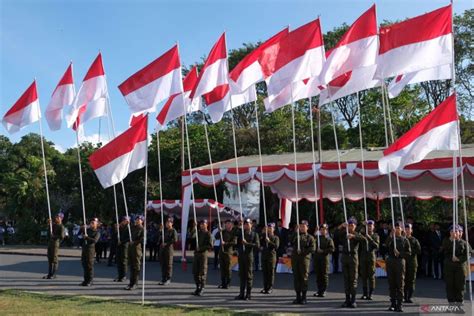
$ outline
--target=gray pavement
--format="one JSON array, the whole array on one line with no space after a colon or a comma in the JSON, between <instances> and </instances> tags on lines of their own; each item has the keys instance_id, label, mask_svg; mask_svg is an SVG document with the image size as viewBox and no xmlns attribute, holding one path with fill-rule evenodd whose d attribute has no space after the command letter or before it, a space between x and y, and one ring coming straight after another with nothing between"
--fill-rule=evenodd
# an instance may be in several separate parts
<instances>
[{"instance_id":1,"label":"gray pavement","mask_svg":"<svg viewBox=\"0 0 474 316\"><path fill-rule=\"evenodd\" d=\"M377 287L374 301L358 301L359 307L355 309L347 309L339 307L344 298L343 291L342 274L331 275L328 295L324 298L316 298L312 296L315 289L315 275L310 275L310 288L308 304L304 306L290 304L294 298L294 293L292 289L293 279L291 274L277 274L276 281L276 289L272 295L260 294L262 279L261 271L256 272L254 282L253 301L235 301L234 296L238 294L238 274L234 272L231 289L227 290L216 289L219 282L219 271L214 269L210 266L208 274L208 284L203 297L196 297L190 294L195 289L192 280L192 264L188 263L187 270L183 270L182 265L176 256L172 285L163 287L156 284L160 279L160 265L155 262L146 262L146 301L159 304L187 306L199 306L228 308L235 311L263 313L300 313L345 315L350 314L392 315L395 313L386 311L388 305L387 300L388 288L386 279L377 279ZM45 255L37 255L46 250L39 248L33 256L31 250L28 254L20 254L0 252L0 289L18 289L41 292L50 294L73 295L84 295L124 300L141 301L141 290L130 292L122 289L127 285L111 282L116 273L116 267L109 267L104 263L96 264L94 286L90 288L85 288L77 285L82 281L82 270L79 259L75 257L61 257L58 279L52 280L41 280L47 269L47 260ZM415 304L404 305L405 314L419 314L424 305L445 304L444 281L422 278L417 281ZM472 315L472 305L467 301L464 306L468 315Z\"/></svg>"}]
</instances>

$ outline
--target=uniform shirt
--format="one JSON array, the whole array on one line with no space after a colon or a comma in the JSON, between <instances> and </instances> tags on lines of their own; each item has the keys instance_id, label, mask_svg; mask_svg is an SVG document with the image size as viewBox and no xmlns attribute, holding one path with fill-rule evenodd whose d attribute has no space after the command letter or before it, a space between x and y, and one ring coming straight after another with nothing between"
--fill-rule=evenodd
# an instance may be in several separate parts
<instances>
[{"instance_id":1,"label":"uniform shirt","mask_svg":"<svg viewBox=\"0 0 474 316\"><path fill-rule=\"evenodd\" d=\"M139 244L143 244L144 234L144 230L143 226L133 225L131 228L131 232L132 240L135 245Z\"/></svg>"},{"instance_id":2,"label":"uniform shirt","mask_svg":"<svg viewBox=\"0 0 474 316\"><path fill-rule=\"evenodd\" d=\"M317 235L315 238L316 250L315 255L319 257L319 256L323 256L325 257L334 252L335 251L335 247L334 242L329 236L324 236L320 235L319 238L319 243ZM321 253L317 252L317 248L323 251Z\"/></svg>"},{"instance_id":3,"label":"uniform shirt","mask_svg":"<svg viewBox=\"0 0 474 316\"><path fill-rule=\"evenodd\" d=\"M87 231L87 236L83 236L84 240L84 246L87 248L94 248L95 250L95 245L98 241L100 237L100 232L96 229L88 228Z\"/></svg>"},{"instance_id":4,"label":"uniform shirt","mask_svg":"<svg viewBox=\"0 0 474 316\"><path fill-rule=\"evenodd\" d=\"M58 224L54 223L52 226L52 236L51 233L48 229L48 233L50 236L50 240L55 241L62 241L65 237L65 228L62 224Z\"/></svg>"},{"instance_id":5,"label":"uniform shirt","mask_svg":"<svg viewBox=\"0 0 474 316\"><path fill-rule=\"evenodd\" d=\"M355 237L349 240L349 243L346 241L348 240L347 233L346 231L342 231L339 236L339 242L341 247L342 245L342 253L348 255L356 255L358 254L358 250L362 242L365 241L365 237L364 237L360 234L356 232L351 233L355 236ZM349 250L349 246L348 244L350 244L350 248Z\"/></svg>"},{"instance_id":6,"label":"uniform shirt","mask_svg":"<svg viewBox=\"0 0 474 316\"><path fill-rule=\"evenodd\" d=\"M392 237L387 238L386 243L387 250L389 257L394 258L405 258L411 255L411 248L408 239L402 236L395 237L396 241L396 248L399 253L399 257L396 257L394 251L394 238Z\"/></svg>"},{"instance_id":7,"label":"uniform shirt","mask_svg":"<svg viewBox=\"0 0 474 316\"><path fill-rule=\"evenodd\" d=\"M235 235L234 230L223 230L222 233L222 238L224 242L224 244L222 248L221 246L222 251L227 253L231 253L233 252L233 248L236 244L237 242L237 238ZM221 236L220 232L216 236L216 238L220 240Z\"/></svg>"},{"instance_id":8,"label":"uniform shirt","mask_svg":"<svg viewBox=\"0 0 474 316\"><path fill-rule=\"evenodd\" d=\"M299 235L300 245L300 254L307 257L310 257L312 253L314 253L316 249L316 243L314 237L307 233L300 233ZM298 234L294 233L292 236L291 242L293 249L293 254L297 254L298 246Z\"/></svg>"},{"instance_id":9,"label":"uniform shirt","mask_svg":"<svg viewBox=\"0 0 474 316\"><path fill-rule=\"evenodd\" d=\"M239 255L244 254L248 255L251 254L253 255L253 251L254 249L258 249L260 247L259 242L259 237L257 233L253 231L244 231L244 238L247 243L244 248L242 240L242 234L239 234L237 241ZM244 250L245 247L245 252Z\"/></svg>"},{"instance_id":10,"label":"uniform shirt","mask_svg":"<svg viewBox=\"0 0 474 316\"><path fill-rule=\"evenodd\" d=\"M374 259L376 258L376 252L379 248L380 243L380 239L378 234L374 232L371 234L365 234L365 227L362 235L364 239L361 243L358 250L359 250L359 256L365 258L370 257Z\"/></svg>"},{"instance_id":11,"label":"uniform shirt","mask_svg":"<svg viewBox=\"0 0 474 316\"><path fill-rule=\"evenodd\" d=\"M169 229L165 229L164 236L164 247L167 248L174 249L174 243L178 240L178 236L177 231L173 228Z\"/></svg>"},{"instance_id":12,"label":"uniform shirt","mask_svg":"<svg viewBox=\"0 0 474 316\"><path fill-rule=\"evenodd\" d=\"M460 260L458 261L462 264L467 262L467 245L466 241L462 240L456 240L455 243L455 256ZM441 250L444 254L445 262L454 262L452 261L453 251L453 241L449 238L445 238L442 243Z\"/></svg>"},{"instance_id":13,"label":"uniform shirt","mask_svg":"<svg viewBox=\"0 0 474 316\"><path fill-rule=\"evenodd\" d=\"M268 255L276 255L276 251L279 247L280 242L279 237L274 234L272 235L268 235L269 241L266 240L266 234L263 234L260 239L260 244L262 247L262 254L263 256Z\"/></svg>"},{"instance_id":14,"label":"uniform shirt","mask_svg":"<svg viewBox=\"0 0 474 316\"><path fill-rule=\"evenodd\" d=\"M212 241L212 237L210 232L208 231L203 231L199 230L198 235L198 247L195 251L195 253L204 253L213 248Z\"/></svg>"},{"instance_id":15,"label":"uniform shirt","mask_svg":"<svg viewBox=\"0 0 474 316\"><path fill-rule=\"evenodd\" d=\"M128 225L123 225L125 226L120 225L119 227L120 241L122 244L127 243L130 241L130 236L128 228Z\"/></svg>"},{"instance_id":16,"label":"uniform shirt","mask_svg":"<svg viewBox=\"0 0 474 316\"><path fill-rule=\"evenodd\" d=\"M417 257L417 255L421 254L421 246L419 242L414 236L407 237L407 238L410 244L411 252L410 256L407 257L408 260L408 258L412 259Z\"/></svg>"}]
</instances>

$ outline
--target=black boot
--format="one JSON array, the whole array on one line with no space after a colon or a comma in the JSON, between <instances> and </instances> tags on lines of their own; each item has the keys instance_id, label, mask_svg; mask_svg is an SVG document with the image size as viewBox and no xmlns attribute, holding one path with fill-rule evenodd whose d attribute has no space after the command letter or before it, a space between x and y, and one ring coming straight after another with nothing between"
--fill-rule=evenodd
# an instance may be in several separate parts
<instances>
[{"instance_id":1,"label":"black boot","mask_svg":"<svg viewBox=\"0 0 474 316\"><path fill-rule=\"evenodd\" d=\"M53 262L52 266L50 279L55 279L56 277L56 275L58 264L54 264Z\"/></svg>"},{"instance_id":2,"label":"black boot","mask_svg":"<svg viewBox=\"0 0 474 316\"><path fill-rule=\"evenodd\" d=\"M273 292L273 288L271 285L266 291L265 295L266 294L271 294Z\"/></svg>"},{"instance_id":3,"label":"black boot","mask_svg":"<svg viewBox=\"0 0 474 316\"><path fill-rule=\"evenodd\" d=\"M200 283L202 284L198 285L198 290L196 295L199 296L203 296L204 287L204 283Z\"/></svg>"},{"instance_id":4,"label":"black boot","mask_svg":"<svg viewBox=\"0 0 474 316\"><path fill-rule=\"evenodd\" d=\"M403 312L402 305L402 300L400 299L401 300L396 300L395 311L398 312Z\"/></svg>"},{"instance_id":5,"label":"black boot","mask_svg":"<svg viewBox=\"0 0 474 316\"><path fill-rule=\"evenodd\" d=\"M303 291L302 293L301 300L301 304L305 305L307 304L307 300L306 295L307 295L307 291Z\"/></svg>"},{"instance_id":6,"label":"black boot","mask_svg":"<svg viewBox=\"0 0 474 316\"><path fill-rule=\"evenodd\" d=\"M350 295L346 294L345 297L345 302L340 306L344 308L351 306L350 305Z\"/></svg>"},{"instance_id":7,"label":"black boot","mask_svg":"<svg viewBox=\"0 0 474 316\"><path fill-rule=\"evenodd\" d=\"M356 298L356 294L354 293L350 295L350 303L349 307L351 308L355 308L357 307Z\"/></svg>"},{"instance_id":8,"label":"black boot","mask_svg":"<svg viewBox=\"0 0 474 316\"><path fill-rule=\"evenodd\" d=\"M373 300L372 295L374 290L373 288L369 288L368 297L367 295L367 300Z\"/></svg>"},{"instance_id":9,"label":"black boot","mask_svg":"<svg viewBox=\"0 0 474 316\"><path fill-rule=\"evenodd\" d=\"M196 283L196 288L194 292L193 291L192 295L197 296L200 288L199 284Z\"/></svg>"},{"instance_id":10,"label":"black boot","mask_svg":"<svg viewBox=\"0 0 474 316\"><path fill-rule=\"evenodd\" d=\"M395 300L393 299L389 300L391 301L391 304L389 308L388 307L388 311L395 311L396 305Z\"/></svg>"},{"instance_id":11,"label":"black boot","mask_svg":"<svg viewBox=\"0 0 474 316\"><path fill-rule=\"evenodd\" d=\"M48 264L48 273L47 275L42 278L44 279L51 279L52 271L52 264Z\"/></svg>"},{"instance_id":12,"label":"black boot","mask_svg":"<svg viewBox=\"0 0 474 316\"><path fill-rule=\"evenodd\" d=\"M244 300L245 298L244 291L245 293L245 284L241 284L240 287L240 291L239 295L234 298L237 300Z\"/></svg>"},{"instance_id":13,"label":"black boot","mask_svg":"<svg viewBox=\"0 0 474 316\"><path fill-rule=\"evenodd\" d=\"M218 288L223 289L226 285L226 278L221 278L221 283L218 287Z\"/></svg>"},{"instance_id":14,"label":"black boot","mask_svg":"<svg viewBox=\"0 0 474 316\"><path fill-rule=\"evenodd\" d=\"M247 287L246 293L245 300L251 300L251 295L252 287L248 286Z\"/></svg>"},{"instance_id":15,"label":"black boot","mask_svg":"<svg viewBox=\"0 0 474 316\"><path fill-rule=\"evenodd\" d=\"M413 289L409 289L407 292L407 298L406 303L414 303L412 299L413 293L414 292Z\"/></svg>"},{"instance_id":16,"label":"black boot","mask_svg":"<svg viewBox=\"0 0 474 316\"><path fill-rule=\"evenodd\" d=\"M300 304L301 302L301 292L297 291L296 292L296 299L291 303L296 304Z\"/></svg>"},{"instance_id":17,"label":"black boot","mask_svg":"<svg viewBox=\"0 0 474 316\"><path fill-rule=\"evenodd\" d=\"M229 289L230 287L231 279L229 278L225 278L225 283L223 289Z\"/></svg>"},{"instance_id":18,"label":"black boot","mask_svg":"<svg viewBox=\"0 0 474 316\"><path fill-rule=\"evenodd\" d=\"M365 300L369 299L368 298L368 292L367 287L364 286L363 289L363 294L360 299Z\"/></svg>"}]
</instances>

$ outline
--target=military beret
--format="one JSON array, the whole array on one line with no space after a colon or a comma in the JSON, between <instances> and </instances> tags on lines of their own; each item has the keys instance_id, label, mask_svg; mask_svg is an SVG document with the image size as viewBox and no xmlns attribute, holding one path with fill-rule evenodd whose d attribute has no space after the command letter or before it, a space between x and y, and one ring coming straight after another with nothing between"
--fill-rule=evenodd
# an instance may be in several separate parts
<instances>
[{"instance_id":1,"label":"military beret","mask_svg":"<svg viewBox=\"0 0 474 316\"><path fill-rule=\"evenodd\" d=\"M463 232L463 227L461 225L457 225L457 229L462 232Z\"/></svg>"},{"instance_id":2,"label":"military beret","mask_svg":"<svg viewBox=\"0 0 474 316\"><path fill-rule=\"evenodd\" d=\"M273 228L275 227L275 223L271 222L273 223L268 223L267 226Z\"/></svg>"},{"instance_id":3,"label":"military beret","mask_svg":"<svg viewBox=\"0 0 474 316\"><path fill-rule=\"evenodd\" d=\"M208 223L207 219L203 219L199 221L198 224L208 224Z\"/></svg>"},{"instance_id":4,"label":"military beret","mask_svg":"<svg viewBox=\"0 0 474 316\"><path fill-rule=\"evenodd\" d=\"M253 221L249 218L246 218L244 221L244 223L248 223L251 224L252 222Z\"/></svg>"},{"instance_id":5,"label":"military beret","mask_svg":"<svg viewBox=\"0 0 474 316\"><path fill-rule=\"evenodd\" d=\"M123 216L120 218L120 222L126 221L130 221L130 217L128 216Z\"/></svg>"},{"instance_id":6,"label":"military beret","mask_svg":"<svg viewBox=\"0 0 474 316\"><path fill-rule=\"evenodd\" d=\"M99 219L95 217L93 218L92 219L91 217L90 222L99 222Z\"/></svg>"},{"instance_id":7,"label":"military beret","mask_svg":"<svg viewBox=\"0 0 474 316\"><path fill-rule=\"evenodd\" d=\"M144 216L142 215L138 215L135 217L135 221L138 220L144 221Z\"/></svg>"},{"instance_id":8,"label":"military beret","mask_svg":"<svg viewBox=\"0 0 474 316\"><path fill-rule=\"evenodd\" d=\"M165 220L168 222L174 223L172 222L174 222L174 218L173 217L169 217Z\"/></svg>"},{"instance_id":9,"label":"military beret","mask_svg":"<svg viewBox=\"0 0 474 316\"><path fill-rule=\"evenodd\" d=\"M357 220L354 218L350 218L349 220L348 218L348 222L349 226L351 224L357 225Z\"/></svg>"},{"instance_id":10,"label":"military beret","mask_svg":"<svg viewBox=\"0 0 474 316\"><path fill-rule=\"evenodd\" d=\"M376 223L372 220L367 220L367 225L373 225Z\"/></svg>"},{"instance_id":11,"label":"military beret","mask_svg":"<svg viewBox=\"0 0 474 316\"><path fill-rule=\"evenodd\" d=\"M307 220L301 220L300 223L301 225L305 225L308 226L309 224Z\"/></svg>"},{"instance_id":12,"label":"military beret","mask_svg":"<svg viewBox=\"0 0 474 316\"><path fill-rule=\"evenodd\" d=\"M58 217L62 219L64 218L64 213L60 212L59 211L56 215L56 217Z\"/></svg>"},{"instance_id":13,"label":"military beret","mask_svg":"<svg viewBox=\"0 0 474 316\"><path fill-rule=\"evenodd\" d=\"M329 225L325 223L321 225L320 229L325 228L326 229L330 228L327 226Z\"/></svg>"},{"instance_id":14,"label":"military beret","mask_svg":"<svg viewBox=\"0 0 474 316\"><path fill-rule=\"evenodd\" d=\"M399 222L395 222L395 227L402 227L402 224Z\"/></svg>"},{"instance_id":15,"label":"military beret","mask_svg":"<svg viewBox=\"0 0 474 316\"><path fill-rule=\"evenodd\" d=\"M408 223L406 223L405 226L405 228L410 228L411 229L412 228L412 224Z\"/></svg>"}]
</instances>

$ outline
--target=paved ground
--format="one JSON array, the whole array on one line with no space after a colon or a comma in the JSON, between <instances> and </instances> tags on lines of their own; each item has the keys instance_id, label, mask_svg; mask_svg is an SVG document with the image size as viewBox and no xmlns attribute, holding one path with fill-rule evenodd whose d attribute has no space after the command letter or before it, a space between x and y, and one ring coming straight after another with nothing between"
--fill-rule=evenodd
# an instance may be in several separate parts
<instances>
[{"instance_id":1,"label":"paved ground","mask_svg":"<svg viewBox=\"0 0 474 316\"><path fill-rule=\"evenodd\" d=\"M321 299L312 296L315 286L315 277L311 274L310 281L309 304L304 306L291 304L294 294L292 287L292 276L288 274L278 274L276 280L276 289L272 295L264 295L259 293L262 282L261 272L256 272L254 283L255 289L252 301L235 301L234 297L238 291L237 283L239 279L236 272L233 276L233 287L228 290L221 290L217 289L219 277L218 271L210 267L208 284L204 297L195 297L190 294L194 289L191 272L191 263L184 272L181 263L175 262L173 282L170 286L165 287L156 285L160 278L160 268L157 262L148 262L146 266L147 271L146 296L147 301L161 304L188 305L229 308L236 311L250 311L261 312L329 314L341 315L359 313L377 315L393 315L393 312L387 312L387 297L388 291L386 279L377 279L378 283L375 298L372 302L360 301L357 310L339 308L343 298L342 291L343 287L341 274L331 275L329 291L327 297ZM125 285L112 282L116 272L115 267L109 267L104 263L96 264L95 271L96 276L93 288L84 288L77 285L83 280L80 262L76 257L62 257L60 263L59 278L54 280L41 280L47 269L47 261L45 256L20 254L6 253L5 249L0 249L0 289L14 288L53 294L90 295L118 299L137 301L141 300L141 291L130 292L122 290ZM416 303L405 306L405 314L419 314L421 305L430 304L445 304L444 281L423 278L418 280L416 298ZM472 315L472 306L466 302L465 307L468 315ZM37 248L33 253L45 253L45 249ZM78 251L72 250L74 255Z\"/></svg>"}]
</instances>

